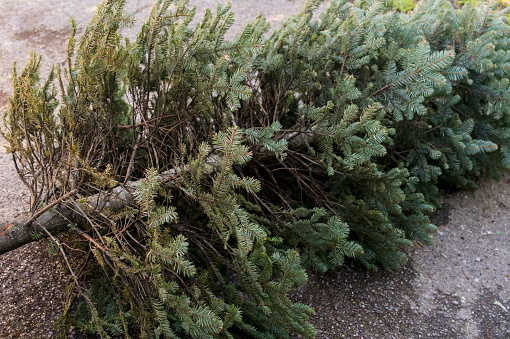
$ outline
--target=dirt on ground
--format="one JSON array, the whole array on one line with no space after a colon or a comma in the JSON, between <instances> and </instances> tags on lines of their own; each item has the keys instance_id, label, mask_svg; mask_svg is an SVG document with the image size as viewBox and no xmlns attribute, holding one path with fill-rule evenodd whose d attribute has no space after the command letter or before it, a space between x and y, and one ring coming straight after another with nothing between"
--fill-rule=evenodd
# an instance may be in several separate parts
<instances>
[{"instance_id":1,"label":"dirt on ground","mask_svg":"<svg viewBox=\"0 0 510 339\"><path fill-rule=\"evenodd\" d=\"M510 176L506 176L499 182L488 180L481 181L479 191L447 193L443 200L443 207L433 219L440 229L434 236L435 246L423 247L418 242L408 249L409 263L400 270L388 272L369 272L355 262L349 262L339 271L321 275L310 274L308 283L293 294L295 300L312 306L317 312L312 321L318 331L318 338L510 338ZM0 256L0 338L52 338L56 334L52 326L62 312L66 278L56 257L50 255L45 242L41 240ZM27 62L30 50L43 55L43 73L50 70L51 66L64 60L71 15L78 22L78 35L92 16L99 0L20 0L16 1L0 0L0 106L5 110L11 90L12 63L17 60L19 70ZM18 178L10 157L4 150L5 141L0 140L0 224L26 212L29 195ZM231 0L237 20L232 32L262 12L274 27L290 15L298 12L304 1L274 0L259 1ZM140 22L148 14L152 2L148 0L128 0L127 8ZM208 8L215 8L216 1L189 1L197 7L197 19ZM126 33L132 38L135 30Z\"/></svg>"}]
</instances>

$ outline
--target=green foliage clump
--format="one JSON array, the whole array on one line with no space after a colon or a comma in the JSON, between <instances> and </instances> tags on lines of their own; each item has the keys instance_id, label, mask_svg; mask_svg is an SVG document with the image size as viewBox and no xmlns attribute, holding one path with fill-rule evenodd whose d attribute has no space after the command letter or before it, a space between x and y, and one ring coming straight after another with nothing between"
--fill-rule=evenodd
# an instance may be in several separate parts
<instances>
[{"instance_id":1,"label":"green foliage clump","mask_svg":"<svg viewBox=\"0 0 510 339\"><path fill-rule=\"evenodd\" d=\"M391 4L391 7L396 10L400 11L405 12L411 11L416 6L416 2L413 0L393 0Z\"/></svg>"},{"instance_id":2,"label":"green foliage clump","mask_svg":"<svg viewBox=\"0 0 510 339\"><path fill-rule=\"evenodd\" d=\"M224 37L234 20L229 5L218 5L214 14L209 9L201 21L191 26L196 11L183 0L157 2L135 41L122 40L120 30L133 20L123 10L124 0L108 0L103 4L77 44L73 23L66 69L58 68L41 84L38 73L40 60L35 57L19 75L14 73L14 95L5 117L5 135L22 179L32 190L34 210L74 189L80 199L65 201L88 221L73 227L78 238L87 240L85 247L96 261L88 265L105 273L87 287L77 279L73 283L83 302L74 310L75 326L105 337L139 332L142 337L229 337L286 338L290 330L310 338L316 333L307 320L312 311L308 306L292 302L287 293L306 282L306 267L322 272L341 267L346 257L357 259L369 269L401 267L407 260L402 248L416 240L430 245L435 228L427 217L438 205L439 185L473 188L479 175L497 177L510 166L510 114L509 101L510 29L507 12L494 3L455 9L446 1L422 0L411 10L394 11L384 1L334 1L322 14L315 13L320 1L312 1L265 39L269 26L261 15L247 25L230 41ZM112 202L99 211L88 197L97 194L116 200L119 186L132 191L132 204L115 207ZM66 323L73 307L68 307L62 321ZM57 99L56 78L61 98Z\"/></svg>"}]
</instances>

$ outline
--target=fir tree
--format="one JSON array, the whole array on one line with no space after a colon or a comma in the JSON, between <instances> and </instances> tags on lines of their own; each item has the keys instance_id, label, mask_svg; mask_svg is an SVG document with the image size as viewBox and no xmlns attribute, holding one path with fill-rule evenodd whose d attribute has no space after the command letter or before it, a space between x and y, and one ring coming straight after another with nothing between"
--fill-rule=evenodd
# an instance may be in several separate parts
<instances>
[{"instance_id":1,"label":"fir tree","mask_svg":"<svg viewBox=\"0 0 510 339\"><path fill-rule=\"evenodd\" d=\"M195 11L183 0L158 0L135 41L122 40L121 28L130 26L133 18L123 10L124 0L107 0L100 8L78 42L74 23L69 41L67 68L58 68L44 81L39 78L40 59L34 56L21 73L13 72L14 94L4 118L6 137L21 179L31 189L33 211L59 204L81 217L68 228L76 232L74 246L84 248L95 259L81 277L75 275L69 293L78 292L80 304L74 310L70 299L60 325L72 322L80 328L106 337L139 333L141 337L186 337L209 338L229 337L286 338L291 331L312 338L316 332L308 322L310 307L290 301L287 293L306 282L306 267L322 272L339 268L347 257L356 259L371 269L400 267L408 260L402 248L417 240L431 245L434 229L427 216L438 206L438 184L472 188L479 175L498 176L510 166L509 74L510 54L507 10L497 11L497 4L455 9L446 1L422 0L408 13L394 11L381 1L335 1L319 16L313 16L320 1L312 1L265 39L269 24L260 16L245 26L231 42L224 36L235 20L228 4L207 11L202 21L192 26Z\"/></svg>"}]
</instances>

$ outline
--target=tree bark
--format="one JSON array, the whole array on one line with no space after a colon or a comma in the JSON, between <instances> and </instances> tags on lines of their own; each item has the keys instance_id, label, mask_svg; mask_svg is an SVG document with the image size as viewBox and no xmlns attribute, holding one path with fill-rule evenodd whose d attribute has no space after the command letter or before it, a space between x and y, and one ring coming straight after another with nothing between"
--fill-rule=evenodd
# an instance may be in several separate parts
<instances>
[{"instance_id":1,"label":"tree bark","mask_svg":"<svg viewBox=\"0 0 510 339\"><path fill-rule=\"evenodd\" d=\"M55 235L63 232L69 229L69 223L78 223L79 221L78 215L73 211L65 206L59 206L54 210L45 212L33 221L34 222L26 223L31 219L30 216L21 216L14 221L0 226L0 254L2 254L39 239L35 232L44 236L45 238L45 232L41 232L39 224L49 232Z\"/></svg>"},{"instance_id":2,"label":"tree bark","mask_svg":"<svg viewBox=\"0 0 510 339\"><path fill-rule=\"evenodd\" d=\"M99 194L83 199L75 200L71 203L61 203L35 217L28 215L21 216L14 221L0 226L0 255L46 236L44 229L51 234L56 235L69 230L72 223L79 225L88 222L83 214L96 214L106 209L117 210L131 204L133 199L132 192L136 182L120 187L115 187L110 194Z\"/></svg>"}]
</instances>

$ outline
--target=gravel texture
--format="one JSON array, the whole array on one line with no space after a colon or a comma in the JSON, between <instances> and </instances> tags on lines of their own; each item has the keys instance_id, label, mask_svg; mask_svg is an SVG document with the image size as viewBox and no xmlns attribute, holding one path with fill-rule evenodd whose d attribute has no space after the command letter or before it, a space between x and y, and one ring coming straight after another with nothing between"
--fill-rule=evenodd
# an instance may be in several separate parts
<instances>
[{"instance_id":1,"label":"gravel texture","mask_svg":"<svg viewBox=\"0 0 510 339\"><path fill-rule=\"evenodd\" d=\"M443 206L434 219L440 230L434 237L436 246L424 247L417 243L408 250L410 259L408 264L400 270L391 272L369 272L355 262L348 262L341 271L322 275L309 274L309 283L292 294L295 300L311 305L317 311L312 320L318 331L318 338L510 338L510 176L498 182L487 180L480 182L480 189L475 192L456 192L445 195ZM63 311L63 298L66 276L62 271L57 258L49 255L46 244L42 241L30 244L0 256L0 338L51 338L55 334L52 325ZM69 16L73 16L79 24L78 34L93 14L97 0L8 1L0 0L0 105L4 111L10 93L12 64L16 60L20 69L27 60L31 50L44 56L44 72L65 58L66 40L69 33ZM18 178L9 155L0 147L0 224L26 212L29 195ZM304 1L270 0L262 1L232 0L237 20L233 31L262 11L274 27L289 14L297 13ZM130 0L127 8L139 18L144 18L150 10L151 0ZM199 18L206 8L215 6L216 1L189 1L197 6ZM6 143L0 139L0 146Z\"/></svg>"}]
</instances>

